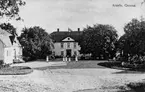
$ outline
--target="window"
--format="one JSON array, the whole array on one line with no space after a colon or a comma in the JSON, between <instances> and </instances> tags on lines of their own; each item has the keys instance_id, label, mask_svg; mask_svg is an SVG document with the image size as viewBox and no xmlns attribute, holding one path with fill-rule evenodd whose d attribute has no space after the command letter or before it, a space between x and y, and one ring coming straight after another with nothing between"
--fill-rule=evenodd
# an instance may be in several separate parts
<instances>
[{"instance_id":1,"label":"window","mask_svg":"<svg viewBox=\"0 0 145 92\"><path fill-rule=\"evenodd\" d=\"M70 43L67 43L67 47L70 48Z\"/></svg>"},{"instance_id":2,"label":"window","mask_svg":"<svg viewBox=\"0 0 145 92\"><path fill-rule=\"evenodd\" d=\"M64 56L64 51L61 51L61 56Z\"/></svg>"},{"instance_id":3,"label":"window","mask_svg":"<svg viewBox=\"0 0 145 92\"><path fill-rule=\"evenodd\" d=\"M67 39L70 40L70 38Z\"/></svg>"},{"instance_id":4,"label":"window","mask_svg":"<svg viewBox=\"0 0 145 92\"><path fill-rule=\"evenodd\" d=\"M63 48L63 43L61 43L61 48Z\"/></svg>"},{"instance_id":5,"label":"window","mask_svg":"<svg viewBox=\"0 0 145 92\"><path fill-rule=\"evenodd\" d=\"M76 48L76 43L74 43L74 48Z\"/></svg>"}]
</instances>

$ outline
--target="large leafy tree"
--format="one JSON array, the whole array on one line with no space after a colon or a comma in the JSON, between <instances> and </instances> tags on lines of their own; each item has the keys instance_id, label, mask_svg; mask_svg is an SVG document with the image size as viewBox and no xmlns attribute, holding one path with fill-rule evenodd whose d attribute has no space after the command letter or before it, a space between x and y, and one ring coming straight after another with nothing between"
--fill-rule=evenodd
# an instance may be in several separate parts
<instances>
[{"instance_id":1,"label":"large leafy tree","mask_svg":"<svg viewBox=\"0 0 145 92\"><path fill-rule=\"evenodd\" d=\"M19 15L20 8L19 10L20 6L26 5L24 4L26 3L22 0L0 0L0 17L6 17L12 19L10 18L15 18L16 20L20 20L21 18Z\"/></svg>"},{"instance_id":2,"label":"large leafy tree","mask_svg":"<svg viewBox=\"0 0 145 92\"><path fill-rule=\"evenodd\" d=\"M116 49L115 48L115 44L117 40L118 34L117 36L117 32L114 27L113 27L109 25L106 25L98 24L96 25L92 26L94 27L88 26L86 27L88 28L84 28L81 41L80 42L81 49L81 53L88 54L92 54L93 58L100 57L102 55L106 58L110 56L112 58L115 54Z\"/></svg>"},{"instance_id":3,"label":"large leafy tree","mask_svg":"<svg viewBox=\"0 0 145 92\"><path fill-rule=\"evenodd\" d=\"M118 48L119 46L119 49L121 52L122 53L123 57L127 59L130 55L131 57L135 55L142 56L140 55L145 55L145 21L143 20L132 19L129 23L126 24L124 28L125 34L119 39L118 44L119 42Z\"/></svg>"},{"instance_id":4,"label":"large leafy tree","mask_svg":"<svg viewBox=\"0 0 145 92\"><path fill-rule=\"evenodd\" d=\"M14 36L17 36L16 29L12 24L8 23L2 23L1 25L0 23L0 28L8 32Z\"/></svg>"},{"instance_id":5,"label":"large leafy tree","mask_svg":"<svg viewBox=\"0 0 145 92\"><path fill-rule=\"evenodd\" d=\"M53 45L52 41L49 34L43 29L37 26L29 28L25 28L24 27L23 32L19 38L20 43L23 47L23 56L28 57L32 60L35 59L41 59L46 57L46 56L51 54L52 53Z\"/></svg>"}]
</instances>

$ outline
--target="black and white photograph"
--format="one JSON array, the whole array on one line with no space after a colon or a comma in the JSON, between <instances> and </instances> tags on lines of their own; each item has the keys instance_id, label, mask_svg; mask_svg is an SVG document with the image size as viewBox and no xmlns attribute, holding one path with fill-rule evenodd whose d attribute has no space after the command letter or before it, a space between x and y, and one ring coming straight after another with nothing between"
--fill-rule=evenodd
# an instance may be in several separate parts
<instances>
[{"instance_id":1,"label":"black and white photograph","mask_svg":"<svg viewBox=\"0 0 145 92\"><path fill-rule=\"evenodd\" d=\"M145 0L0 0L0 92L145 92Z\"/></svg>"}]
</instances>

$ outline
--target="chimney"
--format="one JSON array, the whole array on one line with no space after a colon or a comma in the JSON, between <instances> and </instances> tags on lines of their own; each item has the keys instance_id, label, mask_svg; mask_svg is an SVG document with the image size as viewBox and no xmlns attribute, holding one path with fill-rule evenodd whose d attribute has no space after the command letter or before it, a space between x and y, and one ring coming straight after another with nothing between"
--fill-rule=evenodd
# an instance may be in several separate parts
<instances>
[{"instance_id":1,"label":"chimney","mask_svg":"<svg viewBox=\"0 0 145 92\"><path fill-rule=\"evenodd\" d=\"M78 31L80 31L80 28L78 28Z\"/></svg>"},{"instance_id":2,"label":"chimney","mask_svg":"<svg viewBox=\"0 0 145 92\"><path fill-rule=\"evenodd\" d=\"M59 28L57 28L57 32L59 32Z\"/></svg>"}]
</instances>

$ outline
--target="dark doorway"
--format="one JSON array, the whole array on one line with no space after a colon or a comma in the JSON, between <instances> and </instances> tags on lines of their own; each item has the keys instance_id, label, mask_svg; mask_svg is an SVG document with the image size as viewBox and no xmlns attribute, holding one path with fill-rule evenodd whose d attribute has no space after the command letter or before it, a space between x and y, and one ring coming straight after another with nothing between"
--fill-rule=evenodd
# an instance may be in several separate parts
<instances>
[{"instance_id":1,"label":"dark doorway","mask_svg":"<svg viewBox=\"0 0 145 92\"><path fill-rule=\"evenodd\" d=\"M71 49L67 49L66 51L66 55L69 57L71 57Z\"/></svg>"}]
</instances>

